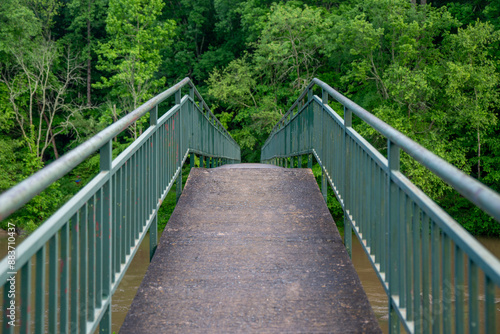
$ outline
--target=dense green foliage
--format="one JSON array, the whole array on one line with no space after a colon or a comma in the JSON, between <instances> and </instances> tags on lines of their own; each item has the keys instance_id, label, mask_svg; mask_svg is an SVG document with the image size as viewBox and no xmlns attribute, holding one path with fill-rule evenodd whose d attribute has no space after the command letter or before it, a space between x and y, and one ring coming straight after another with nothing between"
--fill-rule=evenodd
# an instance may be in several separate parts
<instances>
[{"instance_id":1,"label":"dense green foliage","mask_svg":"<svg viewBox=\"0 0 500 334\"><path fill-rule=\"evenodd\" d=\"M191 77L206 100L242 147L242 161L259 162L261 147L273 126L313 77L318 77L400 131L495 190L500 191L500 89L500 0L441 0L430 4L408 0L326 0L320 1L224 0L4 0L0 4L0 176L0 191L7 189L127 113L150 97L187 76ZM500 227L409 157L403 154L402 168L405 174L473 233L500 235ZM88 180L98 171L97 158L92 158L42 194L13 217L23 229L33 229L50 213L79 188L74 179ZM384 153L385 141L370 128L354 120L356 129ZM114 142L116 154L141 132L145 125L140 122ZM331 204L332 210L338 213L338 205Z\"/></svg>"}]
</instances>

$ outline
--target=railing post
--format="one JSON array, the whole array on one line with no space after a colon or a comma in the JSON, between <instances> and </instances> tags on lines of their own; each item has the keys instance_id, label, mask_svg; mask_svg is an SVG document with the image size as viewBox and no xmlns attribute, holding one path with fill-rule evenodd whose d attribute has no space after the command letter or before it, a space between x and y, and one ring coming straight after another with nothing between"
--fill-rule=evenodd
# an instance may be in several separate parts
<instances>
[{"instance_id":1,"label":"railing post","mask_svg":"<svg viewBox=\"0 0 500 334\"><path fill-rule=\"evenodd\" d=\"M107 180L102 189L103 206L102 225L102 238L103 242L102 249L102 262L103 266L102 273L102 296L97 296L100 298L109 300L103 317L99 325L100 333L112 333L112 313L111 309L112 297L111 292L112 284L112 234L112 195L112 177L111 173L112 163L112 142L110 139L100 150L100 171L108 174ZM73 300L72 303L74 308Z\"/></svg>"},{"instance_id":2,"label":"railing post","mask_svg":"<svg viewBox=\"0 0 500 334\"><path fill-rule=\"evenodd\" d=\"M181 123L182 111L181 107L178 112L178 136L177 141L178 145L177 160L177 166L179 169L179 174L177 179L176 190L176 202L178 202L182 192L182 155L181 157L182 151L182 127ZM181 91L180 89L175 92L175 103L180 106L181 98Z\"/></svg>"},{"instance_id":3,"label":"railing post","mask_svg":"<svg viewBox=\"0 0 500 334\"><path fill-rule=\"evenodd\" d=\"M190 86L189 91L189 95L190 97L193 101L194 104L194 87L192 86Z\"/></svg>"},{"instance_id":4,"label":"railing post","mask_svg":"<svg viewBox=\"0 0 500 334\"><path fill-rule=\"evenodd\" d=\"M193 168L195 167L195 155L194 153L190 153L190 167Z\"/></svg>"},{"instance_id":5,"label":"railing post","mask_svg":"<svg viewBox=\"0 0 500 334\"><path fill-rule=\"evenodd\" d=\"M351 156L350 146L348 142L349 138L347 131L348 129L352 128L352 113L349 109L344 106L344 163L344 184L343 191L344 213L344 243L348 253L351 258L352 254L352 228L349 216L350 210L347 209L350 204L349 199L351 189L350 188L350 154Z\"/></svg>"},{"instance_id":6,"label":"railing post","mask_svg":"<svg viewBox=\"0 0 500 334\"><path fill-rule=\"evenodd\" d=\"M321 186L321 189L322 195L325 201L326 204L327 202L327 179L324 166L322 166Z\"/></svg>"},{"instance_id":7,"label":"railing post","mask_svg":"<svg viewBox=\"0 0 500 334\"><path fill-rule=\"evenodd\" d=\"M321 120L322 118L321 125L321 156L322 178L322 193L325 201L327 204L327 190L328 184L326 174L326 160L327 162L326 144L327 146L326 137L324 131L325 127L324 118L325 111L322 105ZM326 91L322 88L322 103L327 105L328 101L328 95ZM309 98L312 99L312 96Z\"/></svg>"},{"instance_id":8,"label":"railing post","mask_svg":"<svg viewBox=\"0 0 500 334\"><path fill-rule=\"evenodd\" d=\"M156 204L156 213L151 224L149 229L150 243L150 262L153 257L157 247L158 241L158 212L159 208L158 205L159 183L158 181L159 177L159 169L158 162L159 146L158 133L157 128L152 136L153 144L153 153L152 151L153 164L152 168L154 168L153 172L154 178L153 185L153 199ZM158 113L158 105L154 105L156 106L150 111L150 127L157 127Z\"/></svg>"},{"instance_id":9,"label":"railing post","mask_svg":"<svg viewBox=\"0 0 500 334\"><path fill-rule=\"evenodd\" d=\"M202 154L200 157L200 168L204 168L204 162L205 158Z\"/></svg>"},{"instance_id":10,"label":"railing post","mask_svg":"<svg viewBox=\"0 0 500 334\"><path fill-rule=\"evenodd\" d=\"M397 277L398 269L398 262L399 250L396 244L399 240L399 211L400 209L398 203L399 197L397 193L398 189L397 185L392 180L393 178L392 173L400 170L400 148L389 140L387 149L388 155L387 184L387 212L388 226L386 239L388 243L387 251L388 250L387 258L389 259L389 265L387 269L387 276L389 299L389 331L392 333L399 333L399 326L398 316L392 301L392 297L399 294L399 289Z\"/></svg>"}]
</instances>

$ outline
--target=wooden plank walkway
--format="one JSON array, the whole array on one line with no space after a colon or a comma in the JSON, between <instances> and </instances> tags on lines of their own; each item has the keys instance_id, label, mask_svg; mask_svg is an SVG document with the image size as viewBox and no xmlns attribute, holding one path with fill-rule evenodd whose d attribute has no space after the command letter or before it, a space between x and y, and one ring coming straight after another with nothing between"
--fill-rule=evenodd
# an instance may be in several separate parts
<instances>
[{"instance_id":1,"label":"wooden plank walkway","mask_svg":"<svg viewBox=\"0 0 500 334\"><path fill-rule=\"evenodd\" d=\"M159 246L122 327L120 333L284 333L380 333L376 319L310 169L252 168L242 165L237 168L192 169L182 196L161 238Z\"/></svg>"}]
</instances>

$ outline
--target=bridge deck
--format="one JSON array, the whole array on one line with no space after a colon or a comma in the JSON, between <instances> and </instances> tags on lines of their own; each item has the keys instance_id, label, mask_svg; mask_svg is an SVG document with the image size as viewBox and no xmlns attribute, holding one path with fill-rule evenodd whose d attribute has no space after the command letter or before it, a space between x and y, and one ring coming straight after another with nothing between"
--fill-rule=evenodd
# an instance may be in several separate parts
<instances>
[{"instance_id":1,"label":"bridge deck","mask_svg":"<svg viewBox=\"0 0 500 334\"><path fill-rule=\"evenodd\" d=\"M218 168L214 169L192 169L186 187L162 236L159 246L122 327L120 333L147 333L176 332L180 333L275 332L334 332L341 333L380 332L376 319L313 176L310 169L256 168Z\"/></svg>"}]
</instances>

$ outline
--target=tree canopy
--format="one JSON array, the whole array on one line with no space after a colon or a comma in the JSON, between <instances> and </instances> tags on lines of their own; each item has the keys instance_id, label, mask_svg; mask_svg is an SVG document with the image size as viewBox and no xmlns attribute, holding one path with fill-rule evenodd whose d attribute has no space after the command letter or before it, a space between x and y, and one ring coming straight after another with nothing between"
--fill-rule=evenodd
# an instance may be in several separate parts
<instances>
[{"instance_id":1,"label":"tree canopy","mask_svg":"<svg viewBox=\"0 0 500 334\"><path fill-rule=\"evenodd\" d=\"M249 162L259 161L261 147L274 125L313 77L320 78L389 124L495 190L500 191L500 15L500 2L496 0L439 0L430 4L423 0L194 0L2 0L0 6L0 191L7 189L161 91L187 76L191 77L208 103L242 148L242 159ZM499 226L407 156L402 154L402 171L473 233L500 235ZM76 177L91 178L98 165L91 159L72 172L50 195L44 194L15 217L24 225L34 227L42 220L48 202L58 206L76 188L71 180ZM383 151L386 142L367 125L355 124L356 129ZM130 131L117 138L113 145L120 149L140 134L144 125L140 121Z\"/></svg>"}]
</instances>

